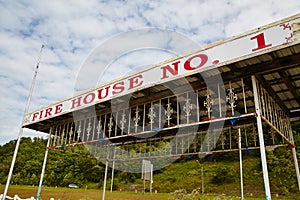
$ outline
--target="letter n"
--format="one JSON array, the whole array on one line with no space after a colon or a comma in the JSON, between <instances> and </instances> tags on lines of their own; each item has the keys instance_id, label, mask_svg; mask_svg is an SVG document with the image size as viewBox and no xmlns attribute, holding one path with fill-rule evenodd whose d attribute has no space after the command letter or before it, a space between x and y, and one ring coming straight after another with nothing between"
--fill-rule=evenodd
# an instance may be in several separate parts
<instances>
[{"instance_id":1,"label":"letter n","mask_svg":"<svg viewBox=\"0 0 300 200\"><path fill-rule=\"evenodd\" d=\"M163 75L162 73L162 77L161 79L169 78L168 74L167 76L167 71L174 76L177 75L178 75L178 65L180 62L181 61L176 61L178 62L172 63L173 67L173 68L169 65L168 65L161 67L162 71Z\"/></svg>"}]
</instances>

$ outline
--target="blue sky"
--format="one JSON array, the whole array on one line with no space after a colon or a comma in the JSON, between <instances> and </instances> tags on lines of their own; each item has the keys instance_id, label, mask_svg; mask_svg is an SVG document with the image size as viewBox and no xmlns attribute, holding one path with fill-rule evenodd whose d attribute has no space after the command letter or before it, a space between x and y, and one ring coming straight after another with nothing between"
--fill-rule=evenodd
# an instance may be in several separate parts
<instances>
[{"instance_id":1,"label":"blue sky","mask_svg":"<svg viewBox=\"0 0 300 200\"><path fill-rule=\"evenodd\" d=\"M0 0L0 117L0 145L17 138L23 114L26 101L41 45L46 45L41 60L39 72L31 102L30 111L43 107L73 95L76 78L81 66L84 61L95 48L114 36L132 30L146 28L157 28L175 31L194 41L200 46L230 37L295 14L300 11L300 0L234 0L197 0L187 1L181 0L171 1L111 1L83 0L61 1L57 0L47 1L34 0L28 1L20 1L14 0L8 1ZM110 80L126 74L143 63L153 64L168 58L169 54L160 54L152 60L139 54L117 60L115 64L119 70L111 70L105 75L104 80ZM46 136L43 134L25 129L23 136Z\"/></svg>"}]
</instances>

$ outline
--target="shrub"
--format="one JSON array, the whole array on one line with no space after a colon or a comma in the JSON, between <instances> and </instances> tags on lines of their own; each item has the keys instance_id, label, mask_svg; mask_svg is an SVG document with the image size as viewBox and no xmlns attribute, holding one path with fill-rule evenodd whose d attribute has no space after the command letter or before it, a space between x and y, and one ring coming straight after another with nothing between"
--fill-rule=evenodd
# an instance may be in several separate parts
<instances>
[{"instance_id":1,"label":"shrub","mask_svg":"<svg viewBox=\"0 0 300 200\"><path fill-rule=\"evenodd\" d=\"M224 166L220 166L222 167L218 167L216 171L216 174L213 176L212 181L213 184L218 184L218 185L226 183L232 183L236 181L238 177L237 178L237 173L232 167Z\"/></svg>"}]
</instances>

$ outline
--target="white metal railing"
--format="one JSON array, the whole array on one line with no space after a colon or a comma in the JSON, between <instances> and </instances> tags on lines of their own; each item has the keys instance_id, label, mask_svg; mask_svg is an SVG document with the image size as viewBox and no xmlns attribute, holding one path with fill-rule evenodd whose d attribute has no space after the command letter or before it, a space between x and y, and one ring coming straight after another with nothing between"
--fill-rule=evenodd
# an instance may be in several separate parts
<instances>
[{"instance_id":1,"label":"white metal railing","mask_svg":"<svg viewBox=\"0 0 300 200\"><path fill-rule=\"evenodd\" d=\"M16 194L15 196L14 194L14 197L5 196L7 197L4 199L15 200L35 200L35 198L33 197L23 199L21 198ZM0 194L0 199L4 198L3 197L3 194Z\"/></svg>"}]
</instances>

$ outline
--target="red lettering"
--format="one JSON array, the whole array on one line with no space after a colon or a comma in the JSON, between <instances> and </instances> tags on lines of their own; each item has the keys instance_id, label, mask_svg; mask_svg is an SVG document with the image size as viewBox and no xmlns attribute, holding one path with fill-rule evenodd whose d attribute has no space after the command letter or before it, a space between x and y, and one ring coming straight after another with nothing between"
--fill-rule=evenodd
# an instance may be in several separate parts
<instances>
[{"instance_id":1,"label":"red lettering","mask_svg":"<svg viewBox=\"0 0 300 200\"><path fill-rule=\"evenodd\" d=\"M51 114L52 108L50 107L51 108L47 108L46 111L44 118L49 117L47 116L51 116Z\"/></svg>"},{"instance_id":2,"label":"red lettering","mask_svg":"<svg viewBox=\"0 0 300 200\"><path fill-rule=\"evenodd\" d=\"M256 51L262 49L272 46L272 44L270 44L266 45L265 40L264 33L261 33L249 39L252 40L256 39L257 43L257 48L253 49L252 50L252 51Z\"/></svg>"},{"instance_id":3,"label":"red lettering","mask_svg":"<svg viewBox=\"0 0 300 200\"><path fill-rule=\"evenodd\" d=\"M94 101L95 97L95 94L94 93L90 93L88 94L84 97L83 102L84 104L88 104ZM91 97L90 99L88 98Z\"/></svg>"},{"instance_id":4,"label":"red lettering","mask_svg":"<svg viewBox=\"0 0 300 200\"><path fill-rule=\"evenodd\" d=\"M81 105L80 101L81 103L81 98L83 97L79 96L81 97L76 98L78 99L74 99L73 98L72 103L71 109L74 109L76 107L82 106Z\"/></svg>"},{"instance_id":5,"label":"red lettering","mask_svg":"<svg viewBox=\"0 0 300 200\"><path fill-rule=\"evenodd\" d=\"M128 90L141 86L143 83L143 81L138 80L143 78L142 74L139 75L138 75L134 77L128 79L129 81L129 86Z\"/></svg>"},{"instance_id":6,"label":"red lettering","mask_svg":"<svg viewBox=\"0 0 300 200\"><path fill-rule=\"evenodd\" d=\"M34 113L32 118L32 122L35 121L36 117L38 116L39 112L35 112L37 113Z\"/></svg>"},{"instance_id":7,"label":"red lettering","mask_svg":"<svg viewBox=\"0 0 300 200\"><path fill-rule=\"evenodd\" d=\"M102 99L107 97L108 95L108 93L110 86L108 86L105 88L106 94L105 92L105 96L102 96L102 94L103 88L99 89L98 92L98 99Z\"/></svg>"},{"instance_id":8,"label":"red lettering","mask_svg":"<svg viewBox=\"0 0 300 200\"><path fill-rule=\"evenodd\" d=\"M169 65L167 65L160 68L163 70L163 75L161 79L169 78L168 74L167 76L167 71L173 75L174 77L174 75L178 75L178 65L180 62L181 61L176 61L178 62L172 63L173 67L173 68Z\"/></svg>"},{"instance_id":9,"label":"red lettering","mask_svg":"<svg viewBox=\"0 0 300 200\"><path fill-rule=\"evenodd\" d=\"M55 113L53 114L58 114L62 112L62 106L64 105L60 104L58 105L56 105L55 108Z\"/></svg>"},{"instance_id":10,"label":"red lettering","mask_svg":"<svg viewBox=\"0 0 300 200\"><path fill-rule=\"evenodd\" d=\"M124 91L125 87L124 89L124 81L120 82L119 82L113 85L113 92L112 93L113 95L118 94Z\"/></svg>"},{"instance_id":11,"label":"red lettering","mask_svg":"<svg viewBox=\"0 0 300 200\"><path fill-rule=\"evenodd\" d=\"M39 114L39 119L43 118L42 117L43 110L41 110Z\"/></svg>"},{"instance_id":12,"label":"red lettering","mask_svg":"<svg viewBox=\"0 0 300 200\"><path fill-rule=\"evenodd\" d=\"M194 70L201 67L207 63L208 59L207 55L203 54L197 54L199 55L195 55L189 58L184 64L184 68L187 70ZM193 67L192 68L191 63L194 58L200 58L201 61L200 62L198 66Z\"/></svg>"}]
</instances>

